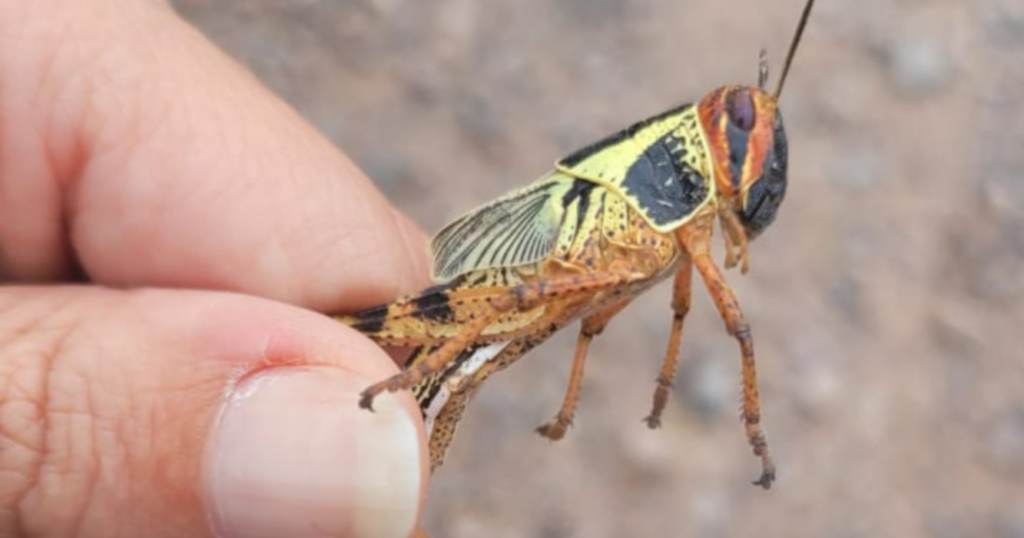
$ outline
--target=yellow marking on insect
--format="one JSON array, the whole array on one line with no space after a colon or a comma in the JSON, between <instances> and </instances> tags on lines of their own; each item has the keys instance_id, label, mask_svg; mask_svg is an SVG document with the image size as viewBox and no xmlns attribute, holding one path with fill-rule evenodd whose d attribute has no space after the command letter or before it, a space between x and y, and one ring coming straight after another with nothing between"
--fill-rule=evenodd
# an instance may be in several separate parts
<instances>
[{"instance_id":1,"label":"yellow marking on insect","mask_svg":"<svg viewBox=\"0 0 1024 538\"><path fill-rule=\"evenodd\" d=\"M629 169L641 159L646 151L661 139L669 135L680 144L681 153L670 152L695 172L696 176L706 181L708 188L697 203L688 207L686 213L675 219L656 220L650 213L640 208L640 213L650 225L660 232L668 232L684 224L698 215L706 208L714 209L716 192L714 168L709 165L708 157L710 153L707 138L700 123L697 108L691 105L684 106L656 116L633 125L607 139L613 139L624 134L629 136L620 142L601 149L575 162L574 157L588 148L557 162L554 169L567 175L599 184L626 198L634 201L635 205L642 206L642 202L625 188L625 181L629 174ZM670 208L673 204L672 200L658 199L653 202Z\"/></svg>"}]
</instances>

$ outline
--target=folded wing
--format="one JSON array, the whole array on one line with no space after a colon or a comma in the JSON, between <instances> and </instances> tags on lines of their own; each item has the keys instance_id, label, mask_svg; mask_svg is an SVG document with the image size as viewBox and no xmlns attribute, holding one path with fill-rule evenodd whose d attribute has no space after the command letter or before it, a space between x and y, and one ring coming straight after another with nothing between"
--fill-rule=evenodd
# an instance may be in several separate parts
<instances>
[{"instance_id":1,"label":"folded wing","mask_svg":"<svg viewBox=\"0 0 1024 538\"><path fill-rule=\"evenodd\" d=\"M573 179L558 173L554 173L522 189L511 192L459 218L446 226L435 235L430 246L433 262L432 275L437 282L444 282L471 271L490 268L522 266L538 262L546 257L554 249L565 210L564 197L571 190Z\"/></svg>"}]
</instances>

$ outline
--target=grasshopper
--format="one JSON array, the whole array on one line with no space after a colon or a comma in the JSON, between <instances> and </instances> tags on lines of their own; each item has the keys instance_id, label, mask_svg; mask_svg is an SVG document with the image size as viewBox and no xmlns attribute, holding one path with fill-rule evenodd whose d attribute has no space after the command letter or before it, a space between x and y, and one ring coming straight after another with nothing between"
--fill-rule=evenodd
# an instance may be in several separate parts
<instances>
[{"instance_id":1,"label":"grasshopper","mask_svg":"<svg viewBox=\"0 0 1024 538\"><path fill-rule=\"evenodd\" d=\"M766 53L761 51L758 86L726 85L712 91L697 103L685 104L639 122L556 161L553 170L526 187L511 192L451 222L433 237L429 246L435 287L339 319L383 345L414 347L407 367L399 374L366 388L358 405L371 411L375 395L411 388L420 406L427 430L432 471L441 465L470 394L495 372L503 369L572 321L581 320L571 374L561 407L554 419L536 429L543 436L557 441L572 423L589 344L630 301L660 281L674 275L672 329L645 424L658 428L676 369L684 320L689 310L693 269L697 269L731 335L738 341L742 359L742 415L747 438L763 469L755 484L768 489L777 475L762 428L752 335L735 296L709 252L716 217L726 246L725 268L749 269L748 243L772 224L787 188L787 140L777 103L814 2L806 1L774 93L764 91L768 76Z\"/></svg>"}]
</instances>

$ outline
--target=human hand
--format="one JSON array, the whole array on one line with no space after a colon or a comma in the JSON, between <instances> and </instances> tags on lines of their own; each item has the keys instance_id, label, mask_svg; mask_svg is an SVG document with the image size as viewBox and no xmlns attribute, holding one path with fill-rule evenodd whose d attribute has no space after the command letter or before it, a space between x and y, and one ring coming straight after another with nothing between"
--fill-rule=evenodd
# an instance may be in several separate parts
<instances>
[{"instance_id":1,"label":"human hand","mask_svg":"<svg viewBox=\"0 0 1024 538\"><path fill-rule=\"evenodd\" d=\"M398 370L387 354L359 334L311 311L351 311L423 286L427 272L421 233L391 206L349 160L161 3L141 0L0 0L0 279L11 284L0 287L0 536L219 536L230 538L323 536L392 537L411 533L426 482L424 436L418 409L409 394L380 397L375 415L356 408L359 391Z\"/></svg>"}]
</instances>

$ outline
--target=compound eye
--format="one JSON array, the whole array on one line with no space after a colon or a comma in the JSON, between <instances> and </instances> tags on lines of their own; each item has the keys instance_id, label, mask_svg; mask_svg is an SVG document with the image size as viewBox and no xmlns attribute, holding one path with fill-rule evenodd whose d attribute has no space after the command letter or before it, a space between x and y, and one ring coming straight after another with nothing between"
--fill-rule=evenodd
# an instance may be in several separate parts
<instances>
[{"instance_id":1,"label":"compound eye","mask_svg":"<svg viewBox=\"0 0 1024 538\"><path fill-rule=\"evenodd\" d=\"M754 103L749 91L745 89L739 89L729 93L726 98L726 110L731 124L744 131L748 132L754 127L756 114Z\"/></svg>"}]
</instances>

